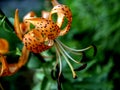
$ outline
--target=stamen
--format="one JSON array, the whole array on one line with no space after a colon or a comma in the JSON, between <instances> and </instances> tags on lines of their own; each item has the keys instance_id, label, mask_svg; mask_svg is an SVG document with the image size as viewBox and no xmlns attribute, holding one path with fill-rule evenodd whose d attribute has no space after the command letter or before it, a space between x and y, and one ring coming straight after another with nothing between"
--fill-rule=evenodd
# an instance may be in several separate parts
<instances>
[{"instance_id":1,"label":"stamen","mask_svg":"<svg viewBox=\"0 0 120 90\"><path fill-rule=\"evenodd\" d=\"M76 63L80 63L79 64L81 63L77 61L70 56L64 49L61 45L57 40L58 39L54 40L57 42L59 46L63 51L68 58Z\"/></svg>"},{"instance_id":2,"label":"stamen","mask_svg":"<svg viewBox=\"0 0 120 90\"><path fill-rule=\"evenodd\" d=\"M69 66L72 72L73 76L73 78L76 78L77 76L75 72L73 67L66 56L66 55L63 50L60 44L59 45L59 41L58 43L57 40L55 40L56 42L55 43L57 48L65 59Z\"/></svg>"},{"instance_id":3,"label":"stamen","mask_svg":"<svg viewBox=\"0 0 120 90\"><path fill-rule=\"evenodd\" d=\"M83 65L73 70L76 71L80 71L86 68L87 66L86 62L85 64L84 62Z\"/></svg>"},{"instance_id":4,"label":"stamen","mask_svg":"<svg viewBox=\"0 0 120 90\"><path fill-rule=\"evenodd\" d=\"M61 50L61 53L65 59L69 66L72 72L73 76L73 78L76 78L77 76L73 68L73 67L66 56L65 56L63 52Z\"/></svg>"},{"instance_id":5,"label":"stamen","mask_svg":"<svg viewBox=\"0 0 120 90\"><path fill-rule=\"evenodd\" d=\"M58 42L66 49L72 52L80 53L89 49L93 47L94 46L89 46L86 48L77 50L69 47L65 45L59 40L57 39Z\"/></svg>"},{"instance_id":6,"label":"stamen","mask_svg":"<svg viewBox=\"0 0 120 90\"><path fill-rule=\"evenodd\" d=\"M54 46L55 44L56 53L57 61L55 67L57 66L59 60L60 67L59 70L59 77L61 75L62 69L62 64L60 54L60 52L55 42Z\"/></svg>"}]
</instances>

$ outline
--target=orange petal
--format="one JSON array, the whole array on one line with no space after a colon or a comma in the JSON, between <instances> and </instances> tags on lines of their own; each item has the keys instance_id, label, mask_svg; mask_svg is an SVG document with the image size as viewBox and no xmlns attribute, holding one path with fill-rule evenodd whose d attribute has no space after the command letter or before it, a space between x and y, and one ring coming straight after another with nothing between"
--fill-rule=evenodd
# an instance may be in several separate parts
<instances>
[{"instance_id":1,"label":"orange petal","mask_svg":"<svg viewBox=\"0 0 120 90\"><path fill-rule=\"evenodd\" d=\"M2 38L0 38L0 53L3 54L7 53L9 50L9 46L8 41Z\"/></svg>"},{"instance_id":2,"label":"orange petal","mask_svg":"<svg viewBox=\"0 0 120 90\"><path fill-rule=\"evenodd\" d=\"M57 24L59 27L60 28L62 27L65 17L68 21L66 26L65 27L65 28L62 29L60 33L60 36L65 35L69 30L71 26L72 20L72 13L70 9L68 9L70 8L65 5L57 4L59 5L54 6L50 13L49 19L52 20L52 15L55 13L57 13L58 17L57 18Z\"/></svg>"},{"instance_id":3,"label":"orange petal","mask_svg":"<svg viewBox=\"0 0 120 90\"><path fill-rule=\"evenodd\" d=\"M20 26L18 13L18 9L16 9L15 14L14 25L15 31L19 39L22 40L22 33L20 29Z\"/></svg>"}]
</instances>

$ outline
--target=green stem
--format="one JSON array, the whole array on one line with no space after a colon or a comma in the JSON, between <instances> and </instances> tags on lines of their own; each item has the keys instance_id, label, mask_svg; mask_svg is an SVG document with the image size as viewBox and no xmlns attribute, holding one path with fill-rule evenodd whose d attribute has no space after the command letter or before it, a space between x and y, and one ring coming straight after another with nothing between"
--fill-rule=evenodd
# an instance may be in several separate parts
<instances>
[{"instance_id":1,"label":"green stem","mask_svg":"<svg viewBox=\"0 0 120 90\"><path fill-rule=\"evenodd\" d=\"M1 9L0 10L0 19L3 19L4 17L4 20L11 29L14 30L14 27L8 19Z\"/></svg>"},{"instance_id":2,"label":"green stem","mask_svg":"<svg viewBox=\"0 0 120 90\"><path fill-rule=\"evenodd\" d=\"M0 89L3 90L4 90L4 89L1 84L0 82Z\"/></svg>"}]
</instances>

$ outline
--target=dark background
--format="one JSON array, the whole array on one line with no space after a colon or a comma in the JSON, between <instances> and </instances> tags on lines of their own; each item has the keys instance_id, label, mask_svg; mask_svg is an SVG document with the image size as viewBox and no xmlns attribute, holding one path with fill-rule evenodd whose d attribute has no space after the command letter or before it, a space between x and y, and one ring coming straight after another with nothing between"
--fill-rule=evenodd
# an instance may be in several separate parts
<instances>
[{"instance_id":1,"label":"dark background","mask_svg":"<svg viewBox=\"0 0 120 90\"><path fill-rule=\"evenodd\" d=\"M69 46L73 48L84 48L92 44L96 45L97 49L97 53L95 57L91 57L87 61L88 65L86 69L80 72L77 72L78 76L78 78L73 80L71 72L67 66L63 67L64 69L64 74L66 79L63 84L63 90L119 90L120 88L120 34L120 0L59 0L59 2L65 4L69 6L73 14L73 19L72 26L69 33L63 37L61 38L60 38L62 42ZM49 73L47 74L47 78L45 72L41 71L41 68L45 68L47 65L49 69L50 67L51 69L51 65L47 64L42 65L42 62L37 59L31 53L31 58L26 65L21 68L15 75L7 77L1 77L0 80L1 85L4 89L5 90L22 90L20 89L27 90L57 90L57 85L55 81L50 78ZM49 1L50 0L1 0L0 3L0 7L5 14L9 19L14 17L14 13L16 8L20 9L19 10L20 18L22 22L22 17L28 12L32 10L33 11L39 16L41 15L41 10L47 10L49 11L52 7ZM0 37L4 37L1 34L0 32ZM9 37L9 34L8 36L5 37Z\"/></svg>"}]
</instances>

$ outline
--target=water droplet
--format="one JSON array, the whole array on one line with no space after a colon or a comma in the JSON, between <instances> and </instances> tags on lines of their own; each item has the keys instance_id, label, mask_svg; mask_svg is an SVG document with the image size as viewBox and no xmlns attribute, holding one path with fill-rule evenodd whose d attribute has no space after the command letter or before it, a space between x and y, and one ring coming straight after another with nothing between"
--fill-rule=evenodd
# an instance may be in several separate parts
<instances>
[{"instance_id":1,"label":"water droplet","mask_svg":"<svg viewBox=\"0 0 120 90\"><path fill-rule=\"evenodd\" d=\"M54 42L53 40L48 40L43 43L48 46L53 46Z\"/></svg>"}]
</instances>

